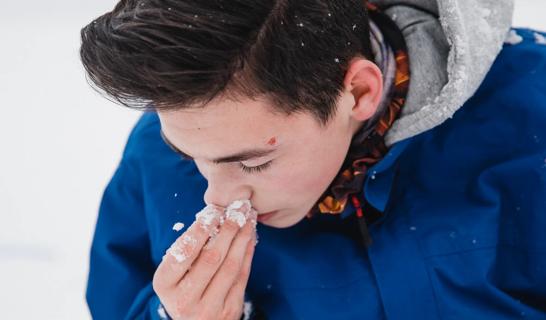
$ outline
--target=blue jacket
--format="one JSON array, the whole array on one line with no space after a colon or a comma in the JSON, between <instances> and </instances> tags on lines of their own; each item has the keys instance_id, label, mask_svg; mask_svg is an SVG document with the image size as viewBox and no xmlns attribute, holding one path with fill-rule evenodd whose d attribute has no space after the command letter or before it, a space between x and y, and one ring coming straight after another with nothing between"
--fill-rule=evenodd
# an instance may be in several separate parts
<instances>
[{"instance_id":1,"label":"blue jacket","mask_svg":"<svg viewBox=\"0 0 546 320\"><path fill-rule=\"evenodd\" d=\"M372 205L384 212L369 228L374 243L366 250L361 244L352 207L348 207L341 216L320 216L302 221L290 228L277 229L258 224L259 243L256 248L246 297L270 319L546 319L546 45L537 43L532 29L516 29L524 41L516 45L505 44L478 90L451 118L432 129L393 144L387 156L369 170L370 175L365 180L364 195ZM192 223L195 215L204 205L203 197L207 184L193 162L181 159L163 143L159 133L160 125L156 113L145 113L133 129L118 167L104 192L91 251L87 300L94 319L158 319L159 301L152 288L152 276L166 250L179 234L171 229L175 222Z\"/></svg>"}]
</instances>

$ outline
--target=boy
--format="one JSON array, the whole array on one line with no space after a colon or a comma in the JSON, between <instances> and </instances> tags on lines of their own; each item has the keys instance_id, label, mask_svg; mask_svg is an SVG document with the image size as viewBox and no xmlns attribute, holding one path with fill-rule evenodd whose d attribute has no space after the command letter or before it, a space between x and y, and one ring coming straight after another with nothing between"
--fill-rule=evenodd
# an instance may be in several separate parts
<instances>
[{"instance_id":1,"label":"boy","mask_svg":"<svg viewBox=\"0 0 546 320\"><path fill-rule=\"evenodd\" d=\"M252 318L281 319L481 319L546 318L546 50L544 34L527 29L509 30L513 4L509 1L408 0L402 1L244 1L132 1L121 1L113 11L96 19L82 30L81 59L94 86L121 104L146 111L132 132L119 165L104 194L92 246L87 300L94 319L227 319ZM174 227L191 226L180 234L170 228ZM254 218L260 245L255 247Z\"/></svg>"}]
</instances>

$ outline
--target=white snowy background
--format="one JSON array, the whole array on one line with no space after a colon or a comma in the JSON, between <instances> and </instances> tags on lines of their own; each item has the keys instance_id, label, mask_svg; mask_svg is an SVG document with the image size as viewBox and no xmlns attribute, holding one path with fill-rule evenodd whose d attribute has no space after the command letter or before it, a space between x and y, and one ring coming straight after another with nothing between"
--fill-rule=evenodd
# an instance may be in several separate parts
<instances>
[{"instance_id":1,"label":"white snowy background","mask_svg":"<svg viewBox=\"0 0 546 320\"><path fill-rule=\"evenodd\" d=\"M0 319L90 319L84 297L88 266L88 252L101 195L115 168L129 132L140 113L116 105L102 98L88 87L78 58L79 30L95 17L113 8L116 1L110 0L79 1L75 0L53 0L49 1L0 1L0 264ZM546 30L546 0L516 0L514 25Z\"/></svg>"}]
</instances>

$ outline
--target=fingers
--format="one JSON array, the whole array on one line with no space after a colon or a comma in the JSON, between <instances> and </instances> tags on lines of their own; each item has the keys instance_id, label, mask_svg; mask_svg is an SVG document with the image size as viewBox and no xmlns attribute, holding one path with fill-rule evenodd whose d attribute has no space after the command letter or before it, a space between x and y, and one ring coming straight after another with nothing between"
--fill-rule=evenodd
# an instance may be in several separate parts
<instances>
[{"instance_id":1,"label":"fingers","mask_svg":"<svg viewBox=\"0 0 546 320\"><path fill-rule=\"evenodd\" d=\"M242 305L244 302L244 295L247 285L251 271L251 266L255 250L256 242L256 233L254 233L251 239L247 245L244 258L243 265L240 272L233 285L229 290L225 299L224 303L225 307L230 306L234 307Z\"/></svg>"},{"instance_id":2,"label":"fingers","mask_svg":"<svg viewBox=\"0 0 546 320\"><path fill-rule=\"evenodd\" d=\"M226 297L230 289L234 284L241 273L241 271L245 266L245 262L248 263L245 259L249 244L253 244L254 240L255 228L254 224L249 221L241 230L234 239L225 259L207 287L202 299L206 304L217 305L222 307ZM243 302L241 301L241 306Z\"/></svg>"},{"instance_id":3,"label":"fingers","mask_svg":"<svg viewBox=\"0 0 546 320\"><path fill-rule=\"evenodd\" d=\"M192 295L194 295L198 298L200 298L208 284L222 263L227 253L233 239L239 230L239 226L236 222L226 219L224 223L220 228L220 231L213 241L214 245L208 245L201 251L199 256L192 267L192 271L187 274L184 280L195 284L192 288Z\"/></svg>"},{"instance_id":4,"label":"fingers","mask_svg":"<svg viewBox=\"0 0 546 320\"><path fill-rule=\"evenodd\" d=\"M153 287L168 312L176 318L180 316L197 316L209 313L215 314L226 313L230 315L240 314L244 300L244 294L248 280L252 258L256 241L256 219L257 213L252 207L249 200L234 201L227 209L224 217L222 208L207 205L197 216L197 221L181 236L173 244L169 249L154 274Z\"/></svg>"},{"instance_id":5,"label":"fingers","mask_svg":"<svg viewBox=\"0 0 546 320\"><path fill-rule=\"evenodd\" d=\"M154 289L157 293L167 291L175 288L198 255L201 249L219 224L221 223L223 212L220 208L212 206L208 206L196 215L197 219L171 246L167 251L162 261L155 272L153 282Z\"/></svg>"}]
</instances>

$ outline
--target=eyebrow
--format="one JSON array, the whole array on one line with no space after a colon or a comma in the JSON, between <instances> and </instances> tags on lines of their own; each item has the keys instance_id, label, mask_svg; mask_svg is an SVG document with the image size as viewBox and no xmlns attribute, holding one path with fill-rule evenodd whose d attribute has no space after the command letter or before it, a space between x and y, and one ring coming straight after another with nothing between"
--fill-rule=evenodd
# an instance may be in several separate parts
<instances>
[{"instance_id":1,"label":"eyebrow","mask_svg":"<svg viewBox=\"0 0 546 320\"><path fill-rule=\"evenodd\" d=\"M216 164L237 162L244 161L265 156L275 151L277 149L252 149L248 150L242 151L232 155L219 158L211 160ZM193 160L193 158L180 150L167 138L160 128L160 134L163 140L172 150L186 159Z\"/></svg>"}]
</instances>

